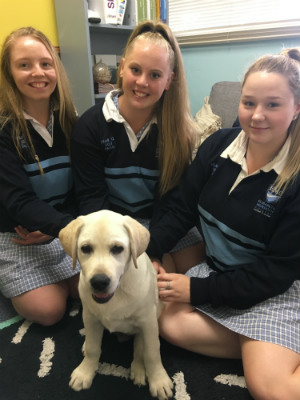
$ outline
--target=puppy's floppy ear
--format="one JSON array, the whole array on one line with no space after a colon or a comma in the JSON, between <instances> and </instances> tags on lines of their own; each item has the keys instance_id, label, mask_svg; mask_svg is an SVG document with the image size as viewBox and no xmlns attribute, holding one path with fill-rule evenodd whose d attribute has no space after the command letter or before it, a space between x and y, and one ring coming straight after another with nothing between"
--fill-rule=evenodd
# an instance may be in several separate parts
<instances>
[{"instance_id":1,"label":"puppy's floppy ear","mask_svg":"<svg viewBox=\"0 0 300 400\"><path fill-rule=\"evenodd\" d=\"M65 252L72 257L73 262L72 264L74 270L76 266L77 254L77 243L79 234L84 222L83 221L82 217L78 217L78 218L72 221L59 232L59 239Z\"/></svg>"},{"instance_id":2,"label":"puppy's floppy ear","mask_svg":"<svg viewBox=\"0 0 300 400\"><path fill-rule=\"evenodd\" d=\"M137 263L137 259L146 249L148 245L150 238L150 234L148 230L136 220L128 216L124 216L124 226L127 230L130 239L131 253L134 264L136 268L138 267Z\"/></svg>"}]
</instances>

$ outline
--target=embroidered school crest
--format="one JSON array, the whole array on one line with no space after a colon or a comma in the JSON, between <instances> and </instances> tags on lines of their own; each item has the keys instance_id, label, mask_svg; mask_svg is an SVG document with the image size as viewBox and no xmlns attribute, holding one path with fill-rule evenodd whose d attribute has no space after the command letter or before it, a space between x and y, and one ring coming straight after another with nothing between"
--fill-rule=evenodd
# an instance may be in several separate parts
<instances>
[{"instance_id":1,"label":"embroidered school crest","mask_svg":"<svg viewBox=\"0 0 300 400\"><path fill-rule=\"evenodd\" d=\"M269 218L272 216L275 210L276 206L276 204L279 200L281 198L282 192L274 189L273 185L272 185L266 190L266 195L264 200L260 199L257 202L253 210Z\"/></svg>"},{"instance_id":2,"label":"embroidered school crest","mask_svg":"<svg viewBox=\"0 0 300 400\"><path fill-rule=\"evenodd\" d=\"M279 191L275 189L273 185L271 185L267 191L266 196L266 201L269 203L274 203L278 202L281 197L282 193L282 191Z\"/></svg>"},{"instance_id":3,"label":"embroidered school crest","mask_svg":"<svg viewBox=\"0 0 300 400\"><path fill-rule=\"evenodd\" d=\"M268 190L266 196L266 201L269 203L275 203L279 200L280 196L279 194L272 192Z\"/></svg>"}]
</instances>

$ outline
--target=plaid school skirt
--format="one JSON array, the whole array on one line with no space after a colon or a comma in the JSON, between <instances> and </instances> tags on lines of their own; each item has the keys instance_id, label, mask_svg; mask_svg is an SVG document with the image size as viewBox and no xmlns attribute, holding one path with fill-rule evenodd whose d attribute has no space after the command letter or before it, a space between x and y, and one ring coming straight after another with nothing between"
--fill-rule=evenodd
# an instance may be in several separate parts
<instances>
[{"instance_id":1,"label":"plaid school skirt","mask_svg":"<svg viewBox=\"0 0 300 400\"><path fill-rule=\"evenodd\" d=\"M198 310L204 313L216 321L230 330L249 338L260 341L267 342L283 346L300 354L300 281L297 279L287 291L282 294L266 300L250 308L241 310L223 306L215 308L209 305L202 305L194 307ZM186 275L190 277L206 278L212 271L205 262L194 267L187 271Z\"/></svg>"},{"instance_id":2,"label":"plaid school skirt","mask_svg":"<svg viewBox=\"0 0 300 400\"><path fill-rule=\"evenodd\" d=\"M189 230L184 237L182 237L172 249L170 252L171 253L182 250L190 246L196 245L197 244L203 241L203 239L199 231L195 225L194 227ZM142 224L142 225L148 229L149 229L150 219L147 219L137 218L137 221Z\"/></svg>"},{"instance_id":3,"label":"plaid school skirt","mask_svg":"<svg viewBox=\"0 0 300 400\"><path fill-rule=\"evenodd\" d=\"M0 233L0 290L5 297L9 298L14 297L23 293L40 287L58 282L72 277L80 272L80 268L78 262L75 270L72 269L72 259L64 251L58 238L55 239L49 243L41 245L34 245L24 246L13 243L12 238L17 235L13 233Z\"/></svg>"}]
</instances>

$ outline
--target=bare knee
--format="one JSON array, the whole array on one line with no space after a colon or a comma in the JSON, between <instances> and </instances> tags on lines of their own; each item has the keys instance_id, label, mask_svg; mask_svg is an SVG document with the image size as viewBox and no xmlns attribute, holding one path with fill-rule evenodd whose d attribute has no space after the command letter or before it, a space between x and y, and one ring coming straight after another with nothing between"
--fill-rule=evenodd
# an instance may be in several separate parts
<instances>
[{"instance_id":1,"label":"bare knee","mask_svg":"<svg viewBox=\"0 0 300 400\"><path fill-rule=\"evenodd\" d=\"M44 287L38 288L15 297L11 299L14 307L18 314L30 321L46 326L53 325L61 320L65 314L67 297L67 293L64 287L59 285L50 285Z\"/></svg>"},{"instance_id":2,"label":"bare knee","mask_svg":"<svg viewBox=\"0 0 300 400\"><path fill-rule=\"evenodd\" d=\"M49 307L43 307L43 309L36 310L36 313L34 317L34 322L38 323L45 326L50 326L55 324L59 322L63 317L65 313L66 309L66 305L65 303L63 304L55 304Z\"/></svg>"},{"instance_id":3,"label":"bare knee","mask_svg":"<svg viewBox=\"0 0 300 400\"><path fill-rule=\"evenodd\" d=\"M267 342L259 341L240 336L240 339L245 378L249 391L255 400L300 400L300 356L296 352L279 345Z\"/></svg>"},{"instance_id":4,"label":"bare knee","mask_svg":"<svg viewBox=\"0 0 300 400\"><path fill-rule=\"evenodd\" d=\"M65 313L66 308L66 304L60 303L62 304L57 304L57 302L49 304L41 303L35 304L31 304L29 308L25 304L20 304L12 300L13 305L18 314L27 320L46 326L50 326L60 321L63 317Z\"/></svg>"},{"instance_id":5,"label":"bare knee","mask_svg":"<svg viewBox=\"0 0 300 400\"><path fill-rule=\"evenodd\" d=\"M299 400L300 390L299 376L300 368L299 366L298 372L293 372L292 368L288 371L281 367L282 372L280 375L272 370L272 363L269 364L265 370L258 362L256 365L251 368L248 367L244 368L246 382L249 391L255 400Z\"/></svg>"},{"instance_id":6,"label":"bare knee","mask_svg":"<svg viewBox=\"0 0 300 400\"><path fill-rule=\"evenodd\" d=\"M252 376L249 380L245 374L245 376L248 390L255 400L291 400L290 394L288 393L286 385L283 381L274 380L270 381L261 376L258 370L255 377Z\"/></svg>"}]
</instances>

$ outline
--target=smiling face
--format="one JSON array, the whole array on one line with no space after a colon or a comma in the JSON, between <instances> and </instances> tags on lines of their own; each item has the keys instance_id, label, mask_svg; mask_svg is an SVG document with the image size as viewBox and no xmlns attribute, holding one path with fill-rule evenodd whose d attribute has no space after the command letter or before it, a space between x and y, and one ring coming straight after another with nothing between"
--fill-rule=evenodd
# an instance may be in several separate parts
<instances>
[{"instance_id":1,"label":"smiling face","mask_svg":"<svg viewBox=\"0 0 300 400\"><path fill-rule=\"evenodd\" d=\"M44 101L49 103L50 96L56 88L57 81L56 72L52 58L43 43L29 36L25 36L17 39L11 49L10 56L10 62L11 72L16 85L22 96L24 109L28 109L38 101L39 102Z\"/></svg>"},{"instance_id":2,"label":"smiling face","mask_svg":"<svg viewBox=\"0 0 300 400\"><path fill-rule=\"evenodd\" d=\"M264 146L271 146L277 152L285 141L287 136L288 129L294 117L300 110L300 106L295 104L295 98L289 87L287 79L283 75L272 72L270 73L263 71L252 73L248 76L243 86L241 99L239 107L239 120L242 127L252 142Z\"/></svg>"},{"instance_id":3,"label":"smiling face","mask_svg":"<svg viewBox=\"0 0 300 400\"><path fill-rule=\"evenodd\" d=\"M144 38L138 38L126 57L122 59L121 63L120 74L123 80L123 96L122 103L136 111L143 111L152 113L155 106L161 97L164 91L169 89L173 76L173 72L171 71L169 55L166 47L153 43L149 40Z\"/></svg>"}]
</instances>

